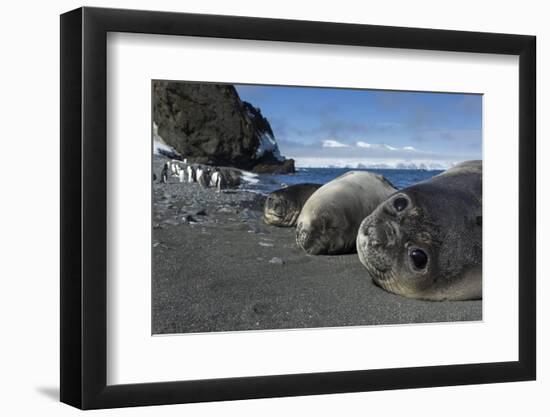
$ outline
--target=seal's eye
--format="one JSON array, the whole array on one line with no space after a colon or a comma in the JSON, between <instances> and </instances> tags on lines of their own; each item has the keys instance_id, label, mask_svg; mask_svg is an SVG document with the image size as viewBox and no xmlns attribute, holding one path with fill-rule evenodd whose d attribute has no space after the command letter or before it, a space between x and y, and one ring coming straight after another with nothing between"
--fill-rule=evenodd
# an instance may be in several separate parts
<instances>
[{"instance_id":1,"label":"seal's eye","mask_svg":"<svg viewBox=\"0 0 550 417\"><path fill-rule=\"evenodd\" d=\"M420 249L414 249L414 250L410 252L410 256L413 263L415 267L419 269L423 269L425 268L427 264L428 258L427 254L422 250Z\"/></svg>"},{"instance_id":2,"label":"seal's eye","mask_svg":"<svg viewBox=\"0 0 550 417\"><path fill-rule=\"evenodd\" d=\"M399 212L403 210L407 207L408 203L407 199L403 197L398 197L393 201L393 205L395 209Z\"/></svg>"}]
</instances>

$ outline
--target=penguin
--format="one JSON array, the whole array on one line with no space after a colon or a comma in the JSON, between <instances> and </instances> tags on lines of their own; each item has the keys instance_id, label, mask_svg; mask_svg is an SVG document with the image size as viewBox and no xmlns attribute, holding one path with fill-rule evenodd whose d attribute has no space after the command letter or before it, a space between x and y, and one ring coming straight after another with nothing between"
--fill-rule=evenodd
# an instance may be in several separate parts
<instances>
[{"instance_id":1,"label":"penguin","mask_svg":"<svg viewBox=\"0 0 550 417\"><path fill-rule=\"evenodd\" d=\"M171 175L174 176L179 176L179 172L180 170L179 164L176 160L172 160L171 163Z\"/></svg>"},{"instance_id":2,"label":"penguin","mask_svg":"<svg viewBox=\"0 0 550 417\"><path fill-rule=\"evenodd\" d=\"M187 167L187 174L188 182L191 183L195 182L196 180L196 173L194 168L190 165L188 166Z\"/></svg>"},{"instance_id":3,"label":"penguin","mask_svg":"<svg viewBox=\"0 0 550 417\"><path fill-rule=\"evenodd\" d=\"M195 172L196 174L195 181L199 183L200 183L203 174L203 170L201 166L200 165L196 168Z\"/></svg>"},{"instance_id":4,"label":"penguin","mask_svg":"<svg viewBox=\"0 0 550 417\"><path fill-rule=\"evenodd\" d=\"M217 183L219 180L219 176L220 174L217 168L215 168L210 178L210 187L217 187Z\"/></svg>"},{"instance_id":5,"label":"penguin","mask_svg":"<svg viewBox=\"0 0 550 417\"><path fill-rule=\"evenodd\" d=\"M205 167L203 171L203 183L204 183L203 187L207 188L210 187L211 175L211 170L209 167Z\"/></svg>"},{"instance_id":6,"label":"penguin","mask_svg":"<svg viewBox=\"0 0 550 417\"><path fill-rule=\"evenodd\" d=\"M201 187L207 188L209 185L209 180L208 169L209 168L200 166L197 170L197 181Z\"/></svg>"},{"instance_id":7,"label":"penguin","mask_svg":"<svg viewBox=\"0 0 550 417\"><path fill-rule=\"evenodd\" d=\"M221 172L218 172L218 178L216 186L218 192L221 192L221 190L226 188L226 179Z\"/></svg>"},{"instance_id":8,"label":"penguin","mask_svg":"<svg viewBox=\"0 0 550 417\"><path fill-rule=\"evenodd\" d=\"M166 162L161 173L161 177L160 182L163 183L167 183L168 179L168 174L170 167L170 163L168 162Z\"/></svg>"}]
</instances>

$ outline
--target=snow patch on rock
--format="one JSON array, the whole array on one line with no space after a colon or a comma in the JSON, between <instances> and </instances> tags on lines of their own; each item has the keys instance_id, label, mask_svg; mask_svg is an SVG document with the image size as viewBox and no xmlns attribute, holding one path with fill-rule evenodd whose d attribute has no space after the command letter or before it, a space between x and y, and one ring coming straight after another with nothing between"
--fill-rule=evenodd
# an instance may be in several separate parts
<instances>
[{"instance_id":1,"label":"snow patch on rock","mask_svg":"<svg viewBox=\"0 0 550 417\"><path fill-rule=\"evenodd\" d=\"M278 145L274 137L270 135L270 134L266 132L261 132L263 133L259 133L260 139L260 143L256 152L256 158L260 158L267 153L271 153L278 161L284 161L285 158L281 155Z\"/></svg>"},{"instance_id":2,"label":"snow patch on rock","mask_svg":"<svg viewBox=\"0 0 550 417\"><path fill-rule=\"evenodd\" d=\"M165 143L165 142L162 138L158 133L158 128L157 124L153 121L153 151L154 155L161 155L166 156L170 158L180 157L179 153L173 148Z\"/></svg>"}]
</instances>

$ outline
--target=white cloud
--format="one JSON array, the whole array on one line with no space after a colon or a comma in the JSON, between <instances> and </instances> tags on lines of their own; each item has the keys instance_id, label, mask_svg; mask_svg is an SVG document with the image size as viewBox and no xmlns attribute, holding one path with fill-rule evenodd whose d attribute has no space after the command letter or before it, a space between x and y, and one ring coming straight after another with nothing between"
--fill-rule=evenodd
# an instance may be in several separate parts
<instances>
[{"instance_id":1,"label":"white cloud","mask_svg":"<svg viewBox=\"0 0 550 417\"><path fill-rule=\"evenodd\" d=\"M452 154L421 150L412 144L400 143L389 144L371 142L366 138L347 143L342 141L343 147L331 147L332 142L342 143L338 140L329 141L329 146L323 145L323 141L306 144L282 141L279 143L282 154L289 158L295 159L297 166L344 166L348 165L355 167L360 164L370 167L388 167L408 166L413 163L422 168L426 167L431 168L439 167L438 163L445 168L449 167L451 162L473 159L477 159L475 154Z\"/></svg>"},{"instance_id":2,"label":"white cloud","mask_svg":"<svg viewBox=\"0 0 550 417\"><path fill-rule=\"evenodd\" d=\"M349 145L339 142L335 140L324 140L322 146L325 148L342 148L349 147Z\"/></svg>"},{"instance_id":3,"label":"white cloud","mask_svg":"<svg viewBox=\"0 0 550 417\"><path fill-rule=\"evenodd\" d=\"M359 147L369 149L383 150L390 151L396 151L399 149L395 147L387 144L371 144L363 141L359 141L355 143L357 147ZM403 150L408 150L410 151L415 149L413 148L408 146L403 148Z\"/></svg>"},{"instance_id":4,"label":"white cloud","mask_svg":"<svg viewBox=\"0 0 550 417\"><path fill-rule=\"evenodd\" d=\"M373 145L362 141L358 141L356 144L356 146L364 148L371 148Z\"/></svg>"}]
</instances>

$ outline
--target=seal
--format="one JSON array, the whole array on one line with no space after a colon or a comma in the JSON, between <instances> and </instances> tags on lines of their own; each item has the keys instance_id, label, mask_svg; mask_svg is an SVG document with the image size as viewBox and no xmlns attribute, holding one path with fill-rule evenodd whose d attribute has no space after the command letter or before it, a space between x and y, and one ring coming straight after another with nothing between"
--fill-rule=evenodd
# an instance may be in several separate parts
<instances>
[{"instance_id":1,"label":"seal","mask_svg":"<svg viewBox=\"0 0 550 417\"><path fill-rule=\"evenodd\" d=\"M405 297L436 301L445 300L469 300L482 298L482 161L466 161L428 180L406 188L397 192L384 202L369 216L362 221L357 237L357 249L359 258L376 284L388 291Z\"/></svg>"},{"instance_id":2,"label":"seal","mask_svg":"<svg viewBox=\"0 0 550 417\"><path fill-rule=\"evenodd\" d=\"M366 217L383 201L396 191L389 181L380 175L365 171L350 171L324 185L314 192L306 202L297 220L296 239L297 244L310 255L351 253L355 251L357 233L362 220Z\"/></svg>"},{"instance_id":3,"label":"seal","mask_svg":"<svg viewBox=\"0 0 550 417\"><path fill-rule=\"evenodd\" d=\"M263 218L265 223L275 226L282 227L292 227L296 225L296 221L305 203L313 193L321 187L321 184L305 183L290 186L271 192L267 197L264 204Z\"/></svg>"}]
</instances>

